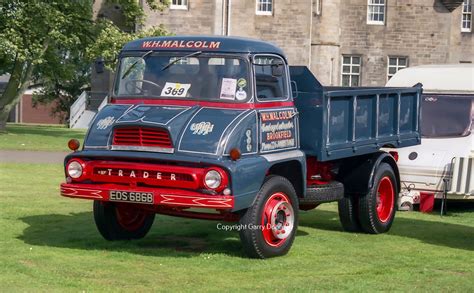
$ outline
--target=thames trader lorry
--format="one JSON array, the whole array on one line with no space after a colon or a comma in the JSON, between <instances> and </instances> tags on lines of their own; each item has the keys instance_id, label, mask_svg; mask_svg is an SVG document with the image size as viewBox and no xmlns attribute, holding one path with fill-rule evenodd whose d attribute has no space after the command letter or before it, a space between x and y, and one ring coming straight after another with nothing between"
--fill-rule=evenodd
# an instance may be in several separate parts
<instances>
[{"instance_id":1,"label":"thames trader lorry","mask_svg":"<svg viewBox=\"0 0 474 293\"><path fill-rule=\"evenodd\" d=\"M209 36L174 36L139 39L125 45L119 56L114 85L109 97L109 102L96 116L90 126L81 151L78 140L70 140L69 147L74 151L65 158L66 183L61 184L61 196L93 200L94 220L101 235L108 240L142 239L149 231L157 214L222 221L239 222L243 249L249 257L264 258L286 254L292 245L296 234L299 210L310 210L322 203L337 201L340 221L345 231L377 234L387 232L393 223L400 184L396 151L389 153L379 150L387 147L398 148L420 144L419 121L421 87L403 88L361 88L323 87L305 66L289 66L283 50L269 43L247 38Z\"/></svg>"}]
</instances>

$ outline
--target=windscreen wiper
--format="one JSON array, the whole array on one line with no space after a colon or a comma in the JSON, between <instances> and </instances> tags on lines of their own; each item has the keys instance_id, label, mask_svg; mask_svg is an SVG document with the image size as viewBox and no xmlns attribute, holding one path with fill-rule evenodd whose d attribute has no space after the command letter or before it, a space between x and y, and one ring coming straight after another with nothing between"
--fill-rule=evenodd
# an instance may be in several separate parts
<instances>
[{"instance_id":1,"label":"windscreen wiper","mask_svg":"<svg viewBox=\"0 0 474 293\"><path fill-rule=\"evenodd\" d=\"M202 53L202 51L198 51L187 55L177 58L174 60L170 62L161 69L162 72L174 64L186 58L196 56Z\"/></svg>"},{"instance_id":2,"label":"windscreen wiper","mask_svg":"<svg viewBox=\"0 0 474 293\"><path fill-rule=\"evenodd\" d=\"M149 55L154 52L151 50L145 53L137 60L131 65L127 69L122 76L121 79L123 79L129 75L134 67L137 65L140 60L143 60Z\"/></svg>"}]
</instances>

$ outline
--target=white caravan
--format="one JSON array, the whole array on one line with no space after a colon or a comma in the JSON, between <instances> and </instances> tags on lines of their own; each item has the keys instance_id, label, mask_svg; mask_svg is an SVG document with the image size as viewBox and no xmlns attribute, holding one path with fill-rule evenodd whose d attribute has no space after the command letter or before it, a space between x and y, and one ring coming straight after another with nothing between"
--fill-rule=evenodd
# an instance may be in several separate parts
<instances>
[{"instance_id":1,"label":"white caravan","mask_svg":"<svg viewBox=\"0 0 474 293\"><path fill-rule=\"evenodd\" d=\"M402 185L399 204L402 209L409 209L420 201L420 191L434 194L436 198L442 198L446 186L448 199L469 200L474 200L474 136L473 132L474 74L474 64L454 64L452 65L430 65L407 68L399 71L387 83L386 87L408 87L419 83L423 83L423 94L421 107L421 127L422 141L421 145L398 149L399 159L398 163Z\"/></svg>"}]
</instances>

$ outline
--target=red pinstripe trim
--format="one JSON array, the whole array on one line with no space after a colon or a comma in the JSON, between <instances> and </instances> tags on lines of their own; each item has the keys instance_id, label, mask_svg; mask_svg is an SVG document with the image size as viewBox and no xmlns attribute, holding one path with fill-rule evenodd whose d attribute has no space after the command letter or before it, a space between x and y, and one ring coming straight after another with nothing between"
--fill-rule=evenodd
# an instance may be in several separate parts
<instances>
[{"instance_id":1,"label":"red pinstripe trim","mask_svg":"<svg viewBox=\"0 0 474 293\"><path fill-rule=\"evenodd\" d=\"M164 194L160 194L161 200L160 198L160 203L164 205L172 205L181 206L198 207L223 208L233 208L233 197L227 196L217 196L213 197L207 196L187 196Z\"/></svg>"},{"instance_id":2,"label":"red pinstripe trim","mask_svg":"<svg viewBox=\"0 0 474 293\"><path fill-rule=\"evenodd\" d=\"M96 199L103 199L104 197L102 194L103 190L98 189L82 188L78 188L66 187L65 185L61 185L60 189L61 191L61 195L69 197L78 197Z\"/></svg>"},{"instance_id":3,"label":"red pinstripe trim","mask_svg":"<svg viewBox=\"0 0 474 293\"><path fill-rule=\"evenodd\" d=\"M189 207L193 207L219 209L227 210L228 209L232 209L234 205L234 197L230 195L213 195L205 194L195 191L183 189L169 188L133 187L127 185L115 184L74 184L62 183L60 186L61 194L62 196L74 198L93 199L104 201L110 201L110 191L115 190L137 192L146 192L153 193L155 206Z\"/></svg>"},{"instance_id":4,"label":"red pinstripe trim","mask_svg":"<svg viewBox=\"0 0 474 293\"><path fill-rule=\"evenodd\" d=\"M255 109L268 108L289 107L293 107L294 103L291 101L278 102L248 103L235 103L221 102L199 101L187 101L183 100L163 99L118 99L112 98L111 101L112 104L143 104L156 105L179 106L193 106L212 107L234 109Z\"/></svg>"}]
</instances>

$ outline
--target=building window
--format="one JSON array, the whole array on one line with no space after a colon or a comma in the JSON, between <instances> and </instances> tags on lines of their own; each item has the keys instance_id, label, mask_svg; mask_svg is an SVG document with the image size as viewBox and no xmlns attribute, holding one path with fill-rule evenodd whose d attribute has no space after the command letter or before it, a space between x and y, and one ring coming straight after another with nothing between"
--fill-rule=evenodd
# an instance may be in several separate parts
<instances>
[{"instance_id":1,"label":"building window","mask_svg":"<svg viewBox=\"0 0 474 293\"><path fill-rule=\"evenodd\" d=\"M408 58L406 57L392 57L388 56L387 78L388 80L397 72L402 69L408 67Z\"/></svg>"},{"instance_id":2,"label":"building window","mask_svg":"<svg viewBox=\"0 0 474 293\"><path fill-rule=\"evenodd\" d=\"M316 15L321 15L322 13L322 0L316 0L316 12L315 10Z\"/></svg>"},{"instance_id":3,"label":"building window","mask_svg":"<svg viewBox=\"0 0 474 293\"><path fill-rule=\"evenodd\" d=\"M471 32L472 30L472 0L465 0L463 1L462 10L462 14L461 31L464 32Z\"/></svg>"},{"instance_id":4,"label":"building window","mask_svg":"<svg viewBox=\"0 0 474 293\"><path fill-rule=\"evenodd\" d=\"M361 57L359 56L343 56L342 69L342 86L360 86L361 59Z\"/></svg>"},{"instance_id":5,"label":"building window","mask_svg":"<svg viewBox=\"0 0 474 293\"><path fill-rule=\"evenodd\" d=\"M368 0L367 19L367 23L370 24L383 25L385 24L386 4L386 0Z\"/></svg>"},{"instance_id":6,"label":"building window","mask_svg":"<svg viewBox=\"0 0 474 293\"><path fill-rule=\"evenodd\" d=\"M259 15L272 15L273 9L273 0L256 0L256 14Z\"/></svg>"},{"instance_id":7,"label":"building window","mask_svg":"<svg viewBox=\"0 0 474 293\"><path fill-rule=\"evenodd\" d=\"M188 8L188 0L172 0L170 5L170 9L174 9L187 10Z\"/></svg>"}]
</instances>

